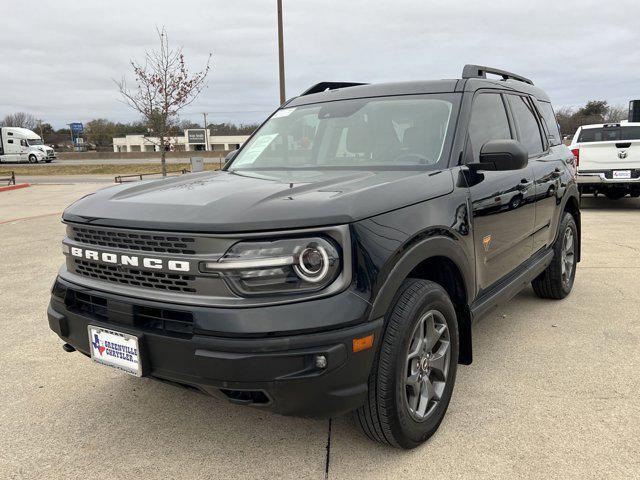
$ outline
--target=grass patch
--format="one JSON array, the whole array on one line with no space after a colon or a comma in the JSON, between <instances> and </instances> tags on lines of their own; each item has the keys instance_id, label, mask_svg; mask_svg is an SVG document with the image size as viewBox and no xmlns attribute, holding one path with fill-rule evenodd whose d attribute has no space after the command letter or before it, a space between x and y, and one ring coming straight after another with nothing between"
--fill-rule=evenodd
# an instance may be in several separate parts
<instances>
[{"instance_id":1,"label":"grass patch","mask_svg":"<svg viewBox=\"0 0 640 480\"><path fill-rule=\"evenodd\" d=\"M112 175L145 174L161 174L161 166L156 164L108 164L86 165L29 165L23 166L15 165L0 165L2 171L15 171L16 176L43 176L86 175ZM186 163L181 163L177 164L167 164L167 171L178 171L183 169L190 170L190 164ZM217 170L219 165L215 163L204 163L205 170Z\"/></svg>"}]
</instances>

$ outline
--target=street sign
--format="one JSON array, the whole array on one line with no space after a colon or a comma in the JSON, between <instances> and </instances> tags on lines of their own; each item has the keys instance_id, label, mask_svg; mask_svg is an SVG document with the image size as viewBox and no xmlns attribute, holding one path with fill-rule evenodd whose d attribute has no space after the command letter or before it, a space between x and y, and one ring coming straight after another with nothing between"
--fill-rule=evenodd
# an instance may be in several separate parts
<instances>
[{"instance_id":1,"label":"street sign","mask_svg":"<svg viewBox=\"0 0 640 480\"><path fill-rule=\"evenodd\" d=\"M69 125L72 133L74 137L78 137L82 135L84 131L83 124L81 123L70 123Z\"/></svg>"},{"instance_id":2,"label":"street sign","mask_svg":"<svg viewBox=\"0 0 640 480\"><path fill-rule=\"evenodd\" d=\"M205 129L188 129L187 132L187 140L189 144L206 144L206 138Z\"/></svg>"}]
</instances>

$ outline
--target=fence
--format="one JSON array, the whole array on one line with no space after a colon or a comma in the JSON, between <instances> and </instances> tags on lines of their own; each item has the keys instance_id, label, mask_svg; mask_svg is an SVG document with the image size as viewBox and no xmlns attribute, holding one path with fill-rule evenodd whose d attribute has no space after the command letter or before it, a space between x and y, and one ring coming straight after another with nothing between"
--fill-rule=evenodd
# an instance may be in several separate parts
<instances>
[{"instance_id":1,"label":"fence","mask_svg":"<svg viewBox=\"0 0 640 480\"><path fill-rule=\"evenodd\" d=\"M145 173L147 174L142 174L120 175L114 178L115 183L124 183L134 181L143 180L143 177L150 176L157 176L162 174L160 173ZM184 174L189 173L189 170L185 169L174 171L167 171L167 175L174 174Z\"/></svg>"}]
</instances>

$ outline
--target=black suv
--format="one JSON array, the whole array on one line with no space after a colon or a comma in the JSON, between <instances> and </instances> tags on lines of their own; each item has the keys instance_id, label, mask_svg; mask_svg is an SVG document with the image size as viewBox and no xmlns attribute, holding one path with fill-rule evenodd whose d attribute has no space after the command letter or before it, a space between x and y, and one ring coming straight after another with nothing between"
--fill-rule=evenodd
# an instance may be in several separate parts
<instances>
[{"instance_id":1,"label":"black suv","mask_svg":"<svg viewBox=\"0 0 640 480\"><path fill-rule=\"evenodd\" d=\"M99 362L139 376L149 376L242 404L290 415L331 416L355 411L356 421L369 438L405 449L417 446L437 430L451 398L458 364L472 361L472 322L497 304L507 301L531 282L538 297L560 299L570 293L580 255L580 215L573 154L562 144L548 96L525 78L499 70L467 64L461 79L382 84L320 83L278 109L220 170L102 189L74 203L62 214L68 232L62 246L67 259L55 282L48 314L50 327L63 339L65 351L77 350Z\"/></svg>"}]
</instances>

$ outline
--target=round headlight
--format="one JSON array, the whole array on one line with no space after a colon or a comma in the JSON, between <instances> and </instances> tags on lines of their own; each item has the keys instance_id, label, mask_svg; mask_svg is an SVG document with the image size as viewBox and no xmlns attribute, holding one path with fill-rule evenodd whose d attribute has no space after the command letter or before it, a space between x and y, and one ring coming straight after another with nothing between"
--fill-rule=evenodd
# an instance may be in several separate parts
<instances>
[{"instance_id":1,"label":"round headlight","mask_svg":"<svg viewBox=\"0 0 640 480\"><path fill-rule=\"evenodd\" d=\"M341 265L339 246L332 239L321 236L270 239L254 241L241 241L235 244L218 261L204 261L198 266L203 273L216 273L222 276L233 291L240 296L290 294L318 291L330 285L340 275Z\"/></svg>"},{"instance_id":2,"label":"round headlight","mask_svg":"<svg viewBox=\"0 0 640 480\"><path fill-rule=\"evenodd\" d=\"M330 263L328 255L325 249L321 246L308 246L298 255L298 263L294 266L294 270L299 277L308 282L313 283L321 282L326 276L329 270Z\"/></svg>"}]
</instances>

